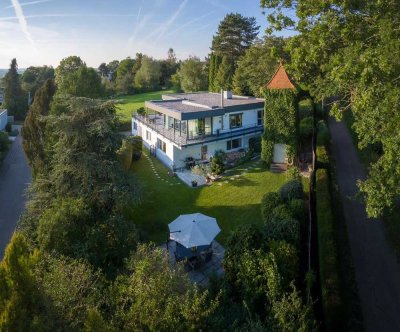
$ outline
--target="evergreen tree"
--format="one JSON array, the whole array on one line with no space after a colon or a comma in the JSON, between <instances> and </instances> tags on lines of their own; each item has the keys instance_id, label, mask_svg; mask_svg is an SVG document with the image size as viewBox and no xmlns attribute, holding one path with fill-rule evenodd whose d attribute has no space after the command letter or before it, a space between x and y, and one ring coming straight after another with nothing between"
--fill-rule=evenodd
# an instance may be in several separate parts
<instances>
[{"instance_id":1,"label":"evergreen tree","mask_svg":"<svg viewBox=\"0 0 400 332\"><path fill-rule=\"evenodd\" d=\"M224 56L220 65L219 65L214 84L214 91L218 91L221 89L227 90L231 90L233 85L233 77L235 70L235 65L231 58Z\"/></svg>"},{"instance_id":2,"label":"evergreen tree","mask_svg":"<svg viewBox=\"0 0 400 332\"><path fill-rule=\"evenodd\" d=\"M29 163L32 168L34 178L37 173L44 171L45 166L45 122L41 117L48 115L50 109L50 105L56 90L56 89L53 79L48 79L38 91L36 92L34 101L29 110L22 129L23 143L23 147Z\"/></svg>"},{"instance_id":3,"label":"evergreen tree","mask_svg":"<svg viewBox=\"0 0 400 332\"><path fill-rule=\"evenodd\" d=\"M18 66L15 57L11 62L9 70L3 79L4 91L4 107L8 109L10 115L14 115L17 120L23 120L28 106L27 98L25 101L24 95L22 90L19 76L18 71Z\"/></svg>"}]
</instances>

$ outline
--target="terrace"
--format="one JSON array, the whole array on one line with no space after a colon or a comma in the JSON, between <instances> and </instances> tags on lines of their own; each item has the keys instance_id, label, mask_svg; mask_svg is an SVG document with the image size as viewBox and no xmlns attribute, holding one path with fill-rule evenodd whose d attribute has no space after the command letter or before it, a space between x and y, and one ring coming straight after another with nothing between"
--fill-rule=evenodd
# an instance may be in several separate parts
<instances>
[{"instance_id":1,"label":"terrace","mask_svg":"<svg viewBox=\"0 0 400 332\"><path fill-rule=\"evenodd\" d=\"M215 141L223 139L228 139L244 135L253 134L258 134L262 133L264 129L263 125L254 124L243 126L239 129L232 129L214 132L205 126L202 128L197 128L197 130L188 132L187 128L189 127L187 121L173 121L172 123L166 124L164 120L164 116L157 113L145 116L137 114L133 114L132 117L141 123L152 129L170 141L173 142L180 147L203 143Z\"/></svg>"}]
</instances>

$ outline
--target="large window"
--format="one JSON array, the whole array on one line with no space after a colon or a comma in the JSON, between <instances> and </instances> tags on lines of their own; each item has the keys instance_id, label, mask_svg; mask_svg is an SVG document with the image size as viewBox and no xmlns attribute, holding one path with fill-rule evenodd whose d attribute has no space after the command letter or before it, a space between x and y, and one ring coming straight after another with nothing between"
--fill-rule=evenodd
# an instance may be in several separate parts
<instances>
[{"instance_id":1,"label":"large window","mask_svg":"<svg viewBox=\"0 0 400 332\"><path fill-rule=\"evenodd\" d=\"M263 112L264 111L260 110L258 111L257 112L257 125L260 126L263 124Z\"/></svg>"},{"instance_id":2,"label":"large window","mask_svg":"<svg viewBox=\"0 0 400 332\"><path fill-rule=\"evenodd\" d=\"M150 141L151 141L151 132L147 130L146 133L146 139Z\"/></svg>"},{"instance_id":3,"label":"large window","mask_svg":"<svg viewBox=\"0 0 400 332\"><path fill-rule=\"evenodd\" d=\"M166 153L166 143L158 138L157 139L157 148L161 150L165 153Z\"/></svg>"},{"instance_id":4,"label":"large window","mask_svg":"<svg viewBox=\"0 0 400 332\"><path fill-rule=\"evenodd\" d=\"M239 139L235 139L227 141L227 150L230 150L240 148L242 145L242 139L238 138Z\"/></svg>"},{"instance_id":5,"label":"large window","mask_svg":"<svg viewBox=\"0 0 400 332\"><path fill-rule=\"evenodd\" d=\"M238 114L236 114L230 115L230 127L231 129L238 128L242 127L242 113Z\"/></svg>"}]
</instances>

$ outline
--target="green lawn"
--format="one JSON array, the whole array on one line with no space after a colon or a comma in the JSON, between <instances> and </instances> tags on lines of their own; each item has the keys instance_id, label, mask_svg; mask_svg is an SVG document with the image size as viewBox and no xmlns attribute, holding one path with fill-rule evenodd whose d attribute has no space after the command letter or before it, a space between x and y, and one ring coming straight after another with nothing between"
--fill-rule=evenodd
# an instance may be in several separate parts
<instances>
[{"instance_id":1,"label":"green lawn","mask_svg":"<svg viewBox=\"0 0 400 332\"><path fill-rule=\"evenodd\" d=\"M168 224L181 214L186 214L200 212L216 218L222 230L217 240L224 244L230 232L241 224L262 223L260 212L260 202L262 197L266 192L275 191L286 181L286 175L268 172L260 163L253 162L241 166L228 175L228 183L225 183L225 179L210 186L198 188L191 188L184 184L176 177L170 178L167 170L155 157L151 159L161 179L156 178L152 170L148 159L143 156L139 162L134 163L132 170L141 182L141 193L142 201L140 205L131 209L129 213L134 221L143 230L145 239L160 243L166 240L168 235ZM257 167L237 178L230 180L235 174L242 174L244 169L251 165L255 165Z\"/></svg>"},{"instance_id":2,"label":"green lawn","mask_svg":"<svg viewBox=\"0 0 400 332\"><path fill-rule=\"evenodd\" d=\"M164 94L172 93L175 91L169 90L163 90L161 91L151 92L132 95L128 95L118 98L117 99L118 103L117 104L117 113L121 118L121 122L124 130L130 130L131 118L132 113L141 107L145 107L144 106L145 101L152 100L161 99L161 95Z\"/></svg>"}]
</instances>

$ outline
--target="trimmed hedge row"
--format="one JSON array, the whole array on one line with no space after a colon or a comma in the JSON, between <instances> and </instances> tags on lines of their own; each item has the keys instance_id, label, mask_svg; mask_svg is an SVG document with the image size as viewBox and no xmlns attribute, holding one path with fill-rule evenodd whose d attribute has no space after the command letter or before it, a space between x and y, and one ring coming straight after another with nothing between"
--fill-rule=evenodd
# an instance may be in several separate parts
<instances>
[{"instance_id":1,"label":"trimmed hedge row","mask_svg":"<svg viewBox=\"0 0 400 332\"><path fill-rule=\"evenodd\" d=\"M343 303L340 290L340 277L338 271L338 261L334 230L335 226L335 221L332 210L330 193L329 188L329 182L327 170L323 169L318 169L316 175L316 210L318 226L318 244L322 301L325 320L325 327L326 331L335 331L340 329L343 311Z\"/></svg>"},{"instance_id":2,"label":"trimmed hedge row","mask_svg":"<svg viewBox=\"0 0 400 332\"><path fill-rule=\"evenodd\" d=\"M142 154L142 138L139 136L131 136L123 139L121 148L117 152L117 157L121 164L124 170L129 170L133 162L139 160Z\"/></svg>"},{"instance_id":3,"label":"trimmed hedge row","mask_svg":"<svg viewBox=\"0 0 400 332\"><path fill-rule=\"evenodd\" d=\"M327 149L327 147L329 143L330 136L329 135L329 131L326 125L325 121L321 120L318 122L317 131L317 140L316 144L317 146L316 150L317 164L317 168L322 168L329 169L329 157Z\"/></svg>"}]
</instances>

